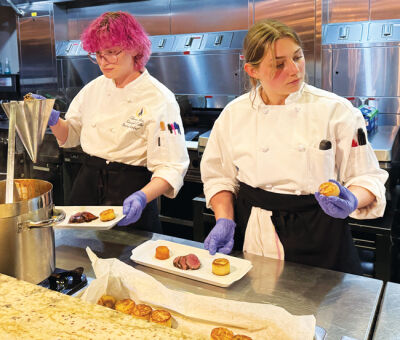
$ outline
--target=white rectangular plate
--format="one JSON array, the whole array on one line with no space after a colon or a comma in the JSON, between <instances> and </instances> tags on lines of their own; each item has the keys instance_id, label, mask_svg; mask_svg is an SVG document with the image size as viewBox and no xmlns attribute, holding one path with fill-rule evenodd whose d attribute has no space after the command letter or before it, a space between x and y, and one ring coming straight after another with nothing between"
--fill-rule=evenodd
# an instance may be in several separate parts
<instances>
[{"instance_id":1,"label":"white rectangular plate","mask_svg":"<svg viewBox=\"0 0 400 340\"><path fill-rule=\"evenodd\" d=\"M191 279L222 287L228 287L234 282L242 278L253 266L250 261L223 254L217 253L213 256L209 254L208 250L198 248L164 240L149 240L132 250L131 260L137 263ZM198 270L183 270L178 268L173 265L173 261L175 257L190 254L194 254L199 258L201 265ZM212 261L217 258L225 258L229 260L231 273L225 276L219 276L212 273ZM163 260L155 258L156 247L161 245L169 247L170 254L170 258Z\"/></svg>"},{"instance_id":2,"label":"white rectangular plate","mask_svg":"<svg viewBox=\"0 0 400 340\"><path fill-rule=\"evenodd\" d=\"M85 230L83 229L100 230L106 230L110 229L116 225L124 216L122 212L122 206L56 206L55 208L65 211L66 215L65 220L55 225L54 228L63 229L78 229ZM82 211L86 211L91 213L98 217L97 219L90 222L84 223L68 223L71 216L79 212L84 212ZM100 220L100 212L108 209L113 209L117 218L109 221L104 221L104 222Z\"/></svg>"}]
</instances>

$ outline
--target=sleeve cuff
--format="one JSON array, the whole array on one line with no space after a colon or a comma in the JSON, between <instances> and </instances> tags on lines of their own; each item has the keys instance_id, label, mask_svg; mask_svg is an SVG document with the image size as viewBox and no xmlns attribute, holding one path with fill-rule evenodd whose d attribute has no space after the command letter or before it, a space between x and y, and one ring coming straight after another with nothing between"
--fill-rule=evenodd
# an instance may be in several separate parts
<instances>
[{"instance_id":1,"label":"sleeve cuff","mask_svg":"<svg viewBox=\"0 0 400 340\"><path fill-rule=\"evenodd\" d=\"M174 170L168 169L159 169L153 173L152 178L161 178L168 182L172 187L172 189L163 194L165 196L169 198L175 198L183 185L183 176L181 174Z\"/></svg>"},{"instance_id":2,"label":"sleeve cuff","mask_svg":"<svg viewBox=\"0 0 400 340\"><path fill-rule=\"evenodd\" d=\"M219 192L224 191L228 191L234 193L232 194L236 194L237 190L237 184L230 181L228 181L222 182L218 180L215 184L213 181L208 181L206 186L205 184L204 187L204 192L206 200L206 206L207 208L211 208L210 201L213 196Z\"/></svg>"},{"instance_id":3,"label":"sleeve cuff","mask_svg":"<svg viewBox=\"0 0 400 340\"><path fill-rule=\"evenodd\" d=\"M362 177L362 176L350 181L346 183L346 187L353 185L359 186L364 188L368 190L376 196L376 200L366 207L359 209L357 209L349 216L356 219L372 219L382 217L384 213L386 205L385 189L384 185L379 182L374 181L369 177Z\"/></svg>"}]
</instances>

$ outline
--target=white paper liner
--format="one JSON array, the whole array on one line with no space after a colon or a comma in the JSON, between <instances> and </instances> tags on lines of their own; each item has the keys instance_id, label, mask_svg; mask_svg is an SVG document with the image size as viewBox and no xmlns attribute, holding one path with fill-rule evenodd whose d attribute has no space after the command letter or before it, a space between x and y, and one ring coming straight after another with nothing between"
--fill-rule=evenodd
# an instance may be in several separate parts
<instances>
[{"instance_id":1,"label":"white paper liner","mask_svg":"<svg viewBox=\"0 0 400 340\"><path fill-rule=\"evenodd\" d=\"M204 339L210 339L211 330L216 327L227 327L236 334L242 334L250 336L254 340L259 339L265 340L269 339L312 340L314 336L316 319L313 315L296 316L289 313L283 308L268 304L242 302L172 290L167 288L151 276L124 263L115 258L109 259L100 259L88 248L86 248L96 276L80 298L96 304L102 295L111 295L118 299L130 298L137 303L144 303L156 308L160 308L170 311L174 319L173 327L187 334L192 334Z\"/></svg>"}]
</instances>

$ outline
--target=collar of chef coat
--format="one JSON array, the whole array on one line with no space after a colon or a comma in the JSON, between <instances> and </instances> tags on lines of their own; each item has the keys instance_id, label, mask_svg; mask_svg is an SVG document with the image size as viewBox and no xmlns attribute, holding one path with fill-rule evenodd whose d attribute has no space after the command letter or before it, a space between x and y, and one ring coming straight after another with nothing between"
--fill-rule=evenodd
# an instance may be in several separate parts
<instances>
[{"instance_id":1,"label":"collar of chef coat","mask_svg":"<svg viewBox=\"0 0 400 340\"><path fill-rule=\"evenodd\" d=\"M149 74L146 68L145 68L143 72L135 79L122 88L117 88L115 84L115 80L113 79L109 79L111 84L112 84L113 88L118 89L127 89L136 87L139 84L146 78L147 78Z\"/></svg>"},{"instance_id":2,"label":"collar of chef coat","mask_svg":"<svg viewBox=\"0 0 400 340\"><path fill-rule=\"evenodd\" d=\"M285 105L297 102L302 95L305 85L305 83L303 82L299 90L290 94L286 99L285 101ZM256 89L256 96L254 102L254 106L260 108L267 106L269 106L268 105L264 103L262 99L260 94L260 90L261 86L258 86Z\"/></svg>"}]
</instances>

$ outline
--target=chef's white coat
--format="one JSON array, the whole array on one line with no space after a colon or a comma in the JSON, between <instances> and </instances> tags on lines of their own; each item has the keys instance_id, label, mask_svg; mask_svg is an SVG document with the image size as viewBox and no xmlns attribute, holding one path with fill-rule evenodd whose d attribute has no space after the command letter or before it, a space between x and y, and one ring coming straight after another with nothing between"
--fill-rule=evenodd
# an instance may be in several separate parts
<instances>
[{"instance_id":1,"label":"chef's white coat","mask_svg":"<svg viewBox=\"0 0 400 340\"><path fill-rule=\"evenodd\" d=\"M143 166L153 173L153 177L163 178L174 188L164 195L174 198L183 184L183 179L189 165L189 161L179 107L176 101L174 94L145 70L139 77L123 88L117 88L113 80L109 79L102 75L89 83L79 92L72 102L65 117L69 127L68 138L62 147L67 148L76 146L80 144L84 152L90 155L99 157L111 162L118 162L138 166ZM179 129L169 131L168 124L178 124Z\"/></svg>"},{"instance_id":2,"label":"chef's white coat","mask_svg":"<svg viewBox=\"0 0 400 340\"><path fill-rule=\"evenodd\" d=\"M376 201L367 207L355 210L350 216L357 219L377 218L383 215L386 203L384 184L388 177L388 173L380 168L373 150L370 144L352 147L353 138L357 141L357 129L361 127L365 130L365 122L359 110L353 107L349 101L332 93L304 84L300 90L288 96L284 105L265 105L259 94L259 89L242 95L227 105L215 123L202 158L201 171L207 204L209 208L211 198L217 193L224 190L236 193L239 180L253 187L273 192L294 195L315 194L320 184L331 179L337 179L345 186L356 185L366 188L376 196ZM284 251L270 218L272 212L253 207L247 226L243 250L260 255L283 259ZM319 144L323 139L331 141L332 148L328 150L319 150Z\"/></svg>"}]
</instances>

